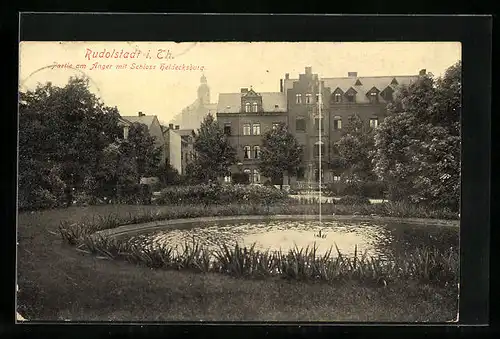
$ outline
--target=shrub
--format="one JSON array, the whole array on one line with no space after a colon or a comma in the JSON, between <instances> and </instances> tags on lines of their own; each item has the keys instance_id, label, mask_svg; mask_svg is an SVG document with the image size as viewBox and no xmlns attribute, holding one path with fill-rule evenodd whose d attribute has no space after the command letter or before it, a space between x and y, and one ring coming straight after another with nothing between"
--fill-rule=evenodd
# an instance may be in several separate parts
<instances>
[{"instance_id":1,"label":"shrub","mask_svg":"<svg viewBox=\"0 0 500 339\"><path fill-rule=\"evenodd\" d=\"M236 184L248 184L250 183L249 174L247 173L234 173L232 176L232 181Z\"/></svg>"},{"instance_id":2,"label":"shrub","mask_svg":"<svg viewBox=\"0 0 500 339\"><path fill-rule=\"evenodd\" d=\"M56 197L56 195L51 192L47 189L40 188L36 188L28 195L24 195L22 191L19 194L19 210L37 210L41 209L54 208L62 205L62 201Z\"/></svg>"},{"instance_id":3,"label":"shrub","mask_svg":"<svg viewBox=\"0 0 500 339\"><path fill-rule=\"evenodd\" d=\"M340 205L369 205L371 204L369 199L365 197L361 196L351 195L353 196L345 196L340 199L337 203Z\"/></svg>"},{"instance_id":4,"label":"shrub","mask_svg":"<svg viewBox=\"0 0 500 339\"><path fill-rule=\"evenodd\" d=\"M203 184L194 186L173 186L166 188L161 191L160 195L155 201L158 205L173 204L219 204L242 203L253 203L268 204L280 201L284 201L287 197L286 192L269 187L242 185L231 185Z\"/></svg>"}]
</instances>

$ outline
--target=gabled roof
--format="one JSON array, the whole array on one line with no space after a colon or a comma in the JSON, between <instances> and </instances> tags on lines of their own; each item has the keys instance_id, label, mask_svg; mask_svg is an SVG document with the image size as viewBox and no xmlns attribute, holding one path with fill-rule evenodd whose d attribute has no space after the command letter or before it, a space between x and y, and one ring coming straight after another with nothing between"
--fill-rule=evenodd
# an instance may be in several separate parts
<instances>
[{"instance_id":1,"label":"gabled roof","mask_svg":"<svg viewBox=\"0 0 500 339\"><path fill-rule=\"evenodd\" d=\"M415 75L413 76L384 76L362 77L351 77L329 78L322 78L325 87L328 87L333 90L339 88L345 92L352 87L361 95L357 95L356 101L359 103L369 102L369 98L367 98L365 94L369 93L374 87L381 91L385 90L388 86L395 90L398 85L393 84L393 80L395 79L399 85L407 85L418 80L419 76ZM356 80L360 80L362 84L361 86L355 86Z\"/></svg>"},{"instance_id":2,"label":"gabled roof","mask_svg":"<svg viewBox=\"0 0 500 339\"><path fill-rule=\"evenodd\" d=\"M286 107L287 107L285 94L280 92L262 92L264 93L259 93L262 99L262 103L264 112L286 112ZM217 109L217 113L237 113L241 112L241 93L220 93L219 97ZM279 107L275 107L276 104Z\"/></svg>"},{"instance_id":3,"label":"gabled roof","mask_svg":"<svg viewBox=\"0 0 500 339\"><path fill-rule=\"evenodd\" d=\"M148 129L151 126L156 117L155 115L147 115L143 116L122 116L122 118L132 123L139 123L147 125Z\"/></svg>"}]
</instances>

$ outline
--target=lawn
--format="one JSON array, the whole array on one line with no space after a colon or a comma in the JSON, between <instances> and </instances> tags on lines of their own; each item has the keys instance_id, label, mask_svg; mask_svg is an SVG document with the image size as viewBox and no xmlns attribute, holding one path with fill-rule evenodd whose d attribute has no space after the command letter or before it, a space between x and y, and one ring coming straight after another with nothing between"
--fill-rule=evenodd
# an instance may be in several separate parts
<instances>
[{"instance_id":1,"label":"lawn","mask_svg":"<svg viewBox=\"0 0 500 339\"><path fill-rule=\"evenodd\" d=\"M391 284L386 287L366 287L350 284L335 286L284 281L279 279L257 280L245 280L217 274L154 270L120 261L105 260L76 251L74 247L64 244L58 232L58 227L61 220L76 222L89 215L106 215L113 213L126 217L130 213L142 213L146 210L161 211L168 207L108 205L104 206L76 207L55 210L21 213L18 222L18 310L26 319L33 320L137 321L232 321L425 321L440 322L455 319L457 310L457 289L405 283Z\"/></svg>"}]
</instances>

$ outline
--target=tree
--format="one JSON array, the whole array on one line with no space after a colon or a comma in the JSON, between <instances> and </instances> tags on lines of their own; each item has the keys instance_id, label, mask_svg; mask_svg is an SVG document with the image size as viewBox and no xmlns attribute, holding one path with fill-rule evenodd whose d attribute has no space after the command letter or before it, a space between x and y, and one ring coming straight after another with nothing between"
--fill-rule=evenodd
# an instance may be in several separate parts
<instances>
[{"instance_id":1,"label":"tree","mask_svg":"<svg viewBox=\"0 0 500 339\"><path fill-rule=\"evenodd\" d=\"M133 148L133 155L137 163L137 171L139 176L144 177L152 176L157 173L160 165L161 152L161 148L155 145L155 138L149 134L148 128L145 124L133 123L130 127L129 131L128 142L130 142Z\"/></svg>"},{"instance_id":2,"label":"tree","mask_svg":"<svg viewBox=\"0 0 500 339\"><path fill-rule=\"evenodd\" d=\"M341 138L334 145L338 153L341 164L344 170L344 174L346 178L354 181L366 181L373 180L375 176L373 170L372 159L374 155L374 130L362 121L358 115L354 115L349 117L348 123L344 129Z\"/></svg>"},{"instance_id":3,"label":"tree","mask_svg":"<svg viewBox=\"0 0 500 339\"><path fill-rule=\"evenodd\" d=\"M190 164L188 172L193 181L207 182L210 181L216 181L218 177L228 172L230 167L236 163L236 150L231 146L229 141L223 130L215 120L213 116L209 113L205 118L196 134L194 144L194 148L197 154L196 158Z\"/></svg>"},{"instance_id":4,"label":"tree","mask_svg":"<svg viewBox=\"0 0 500 339\"><path fill-rule=\"evenodd\" d=\"M84 78L72 77L65 87L56 87L49 82L44 85L40 85L33 91L21 92L19 98L19 164L20 180L19 185L21 193L25 196L30 196L29 190L36 191L37 187L44 187L43 179L32 181L27 173L34 170L38 173L56 168L57 175L70 192L72 187L83 185L86 177L96 170L99 156L103 149L120 135L120 129L117 124L119 115L116 108L107 107L93 94L88 89L88 79ZM52 188L44 188L50 192Z\"/></svg>"},{"instance_id":5,"label":"tree","mask_svg":"<svg viewBox=\"0 0 500 339\"><path fill-rule=\"evenodd\" d=\"M435 207L448 207L458 211L460 198L460 125L461 103L461 63L460 62L448 68L443 77L436 80L431 76L424 76L410 86L402 87L395 97L395 101L388 108L392 115L386 118L377 131L375 141L377 150L375 158L376 166L375 170L378 175L389 183L392 198Z\"/></svg>"},{"instance_id":6,"label":"tree","mask_svg":"<svg viewBox=\"0 0 500 339\"><path fill-rule=\"evenodd\" d=\"M278 182L282 183L283 173L287 171L289 175L296 175L301 162L303 150L293 135L287 129L286 125L282 123L275 128L265 133L263 137L263 141L260 155L261 155L259 167L262 174L263 175L270 178L273 183Z\"/></svg>"}]
</instances>

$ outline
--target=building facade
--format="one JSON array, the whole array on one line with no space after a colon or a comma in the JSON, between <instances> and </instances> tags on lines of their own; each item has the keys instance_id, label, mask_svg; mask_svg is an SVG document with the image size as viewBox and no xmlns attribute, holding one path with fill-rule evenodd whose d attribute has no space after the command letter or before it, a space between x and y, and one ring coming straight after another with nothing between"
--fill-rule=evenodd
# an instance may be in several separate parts
<instances>
[{"instance_id":1,"label":"building facade","mask_svg":"<svg viewBox=\"0 0 500 339\"><path fill-rule=\"evenodd\" d=\"M225 174L224 181L230 181L231 174L241 171L248 174L251 183L260 183L265 182L266 178L261 175L258 166L260 155L260 150L262 143L262 135L280 123L288 124L288 118L286 108L286 102L284 93L278 92L257 93L254 89L242 88L239 93L221 93L219 97L217 111L217 121L223 129L231 144L236 150L239 163L231 168L229 173Z\"/></svg>"},{"instance_id":2,"label":"building facade","mask_svg":"<svg viewBox=\"0 0 500 339\"><path fill-rule=\"evenodd\" d=\"M174 131L181 136L181 160L182 170L179 174L186 175L186 168L189 163L195 159L194 138L195 134L193 129L180 129L178 125L176 125Z\"/></svg>"},{"instance_id":3,"label":"building facade","mask_svg":"<svg viewBox=\"0 0 500 339\"><path fill-rule=\"evenodd\" d=\"M357 72L348 72L346 77L331 78L315 75L310 67L305 67L305 72L296 78L290 78L289 74L285 74L285 78L280 80L280 92L259 94L252 89L241 89L241 93L220 93L217 109L217 120L228 136L231 143L237 150L241 165L232 167L231 172L242 169L251 175L251 182L257 182L258 175L254 175L254 171L258 171L258 159L253 149L260 146L262 135L276 123L283 122L287 124L289 130L295 137L304 150L302 164L298 176L288 181L286 177L284 184L297 183L312 186L321 179L325 184L339 179L340 175L330 164L338 157L332 144L340 139L350 116L357 115L368 126L376 128L387 115L387 104L393 100L393 96L398 86L410 84L426 73L423 69L418 75L396 76L358 76Z\"/></svg>"}]
</instances>

